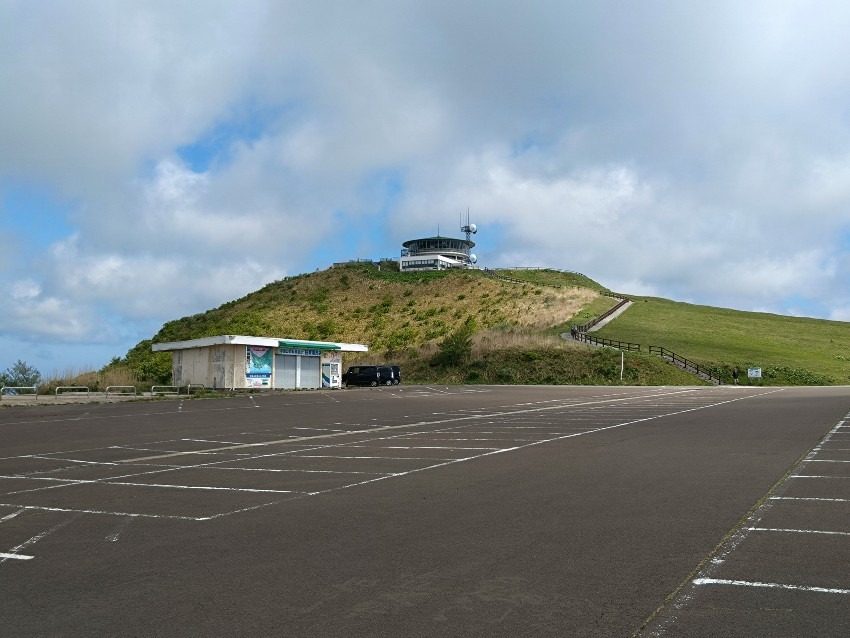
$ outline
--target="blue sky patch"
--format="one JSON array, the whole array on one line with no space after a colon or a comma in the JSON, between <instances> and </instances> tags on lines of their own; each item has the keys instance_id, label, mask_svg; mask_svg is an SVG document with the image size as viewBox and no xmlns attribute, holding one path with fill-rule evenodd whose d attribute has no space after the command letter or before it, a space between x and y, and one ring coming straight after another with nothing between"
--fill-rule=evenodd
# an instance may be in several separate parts
<instances>
[{"instance_id":1,"label":"blue sky patch","mask_svg":"<svg viewBox=\"0 0 850 638\"><path fill-rule=\"evenodd\" d=\"M0 184L0 222L5 230L25 238L31 247L45 247L71 234L73 230L68 221L68 216L74 207L72 203L61 200L53 195L52 190L41 185L25 185L7 182Z\"/></svg>"},{"instance_id":2,"label":"blue sky patch","mask_svg":"<svg viewBox=\"0 0 850 638\"><path fill-rule=\"evenodd\" d=\"M229 162L234 145L238 142L249 143L259 140L273 127L278 124L285 113L295 111L294 106L262 107L252 102L247 103L234 109L231 118L220 122L207 131L197 141L177 148L177 154L195 173L207 172L213 164Z\"/></svg>"}]
</instances>

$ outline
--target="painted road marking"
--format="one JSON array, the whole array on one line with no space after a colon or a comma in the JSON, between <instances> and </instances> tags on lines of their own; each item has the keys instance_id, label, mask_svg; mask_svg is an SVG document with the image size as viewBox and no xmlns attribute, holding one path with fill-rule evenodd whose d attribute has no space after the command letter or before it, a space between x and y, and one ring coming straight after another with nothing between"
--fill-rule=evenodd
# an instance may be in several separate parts
<instances>
[{"instance_id":1,"label":"painted road marking","mask_svg":"<svg viewBox=\"0 0 850 638\"><path fill-rule=\"evenodd\" d=\"M815 530L773 528L751 527L750 526L749 531L774 532L797 533L814 534L831 535L846 536L850 536L850 532Z\"/></svg>"},{"instance_id":2,"label":"painted road marking","mask_svg":"<svg viewBox=\"0 0 850 638\"><path fill-rule=\"evenodd\" d=\"M766 395L782 391L774 390L717 401L714 396L701 394L698 398L703 399L696 405L691 396L698 388L669 390L666 395L686 400L677 404L671 403L673 407L691 406L669 412L655 413L641 418L566 434L562 432L546 434L547 438L508 448L487 448L483 454L452 459L441 459L429 458L415 459L431 462L428 466L395 473L379 473L375 478L314 492L298 492L279 490L250 490L212 486L193 486L123 482L118 480L167 472L186 467L159 466L154 471L140 472L88 481L55 481L63 484L22 491L27 492L88 483L186 489L217 489L237 492L242 491L267 492L290 495L283 499L204 517L148 515L137 515L133 513L31 506L26 508L48 511L68 511L80 513L93 513L152 518L170 518L188 520L207 520L278 504L290 500L323 494L392 478L400 477L423 471L533 446L604 431L666 417L714 407L742 400ZM388 432L414 427L431 427L442 424L452 424L443 429L456 428L464 421L470 426L484 419L509 418L555 410L574 412L576 408L597 410L614 407L611 402L633 401L634 397L597 399L578 403L559 401L550 405L528 409L505 411L493 414L456 416L444 419L399 425L385 426L363 431L346 432L341 435L372 435L379 432ZM175 451L163 454L160 449L157 456L123 460L122 463L129 464L142 461L194 454L215 454L224 452L235 454L237 449L259 448L292 443L290 439L253 443L244 443L221 448L189 451ZM303 452L335 449L341 451L352 445L341 441L326 445L315 445L318 439L339 437L340 433L299 438L312 447L265 454L247 454L250 460L288 456L295 458L311 458ZM411 436L411 432L400 432L390 436L371 438L351 443L377 442ZM199 469L238 461L229 459L190 466ZM370 458L385 460L392 457L374 456ZM348 458L335 455L325 455L326 458ZM649 397L636 397L637 400L647 400ZM704 403L706 398L714 401L710 403ZM12 507L27 507L20 505L8 505Z\"/></svg>"},{"instance_id":3,"label":"painted road marking","mask_svg":"<svg viewBox=\"0 0 850 638\"><path fill-rule=\"evenodd\" d=\"M263 447L302 440L306 442L322 438L334 438L351 434L372 433L414 427L432 426L447 423L456 423L460 421L473 421L485 418L507 417L525 414L591 405L608 404L615 402L628 401L630 397L595 400L576 404L548 406L528 409L508 411L486 415L464 415L429 421L424 421L408 424L383 426L370 430L328 434L293 439L289 438L257 443L251 443L205 450L208 453L228 451L253 447ZM124 463L132 463L140 461L157 460L174 456L194 454L199 452L183 451L175 451L160 455L123 460ZM705 408L772 393L780 390L771 391L719 402L715 404L693 408L660 416L668 416ZM696 392L693 389L669 391L670 396ZM635 423L645 419L638 419Z\"/></svg>"},{"instance_id":4,"label":"painted road marking","mask_svg":"<svg viewBox=\"0 0 850 638\"><path fill-rule=\"evenodd\" d=\"M10 559L29 560L34 558L34 556L0 552L0 559Z\"/></svg>"},{"instance_id":5,"label":"painted road marking","mask_svg":"<svg viewBox=\"0 0 850 638\"><path fill-rule=\"evenodd\" d=\"M794 497L778 496L774 496L769 498L772 500L787 500L812 501L835 502L850 502L850 499L840 498L807 497Z\"/></svg>"},{"instance_id":6,"label":"painted road marking","mask_svg":"<svg viewBox=\"0 0 850 638\"><path fill-rule=\"evenodd\" d=\"M0 506L20 508L26 510L69 513L103 515L140 518L184 520L191 521L203 521L210 520L210 517L197 517L177 515L148 514L102 510L67 508L44 506L24 505L16 504L0 503Z\"/></svg>"},{"instance_id":7,"label":"painted road marking","mask_svg":"<svg viewBox=\"0 0 850 638\"><path fill-rule=\"evenodd\" d=\"M14 547L8 552L9 556L0 556L0 565L8 560L19 558L22 554L18 554L21 550L34 544L51 534L72 522L78 518L79 514L78 515L65 520L57 524L41 533L34 536L20 544Z\"/></svg>"},{"instance_id":8,"label":"painted road marking","mask_svg":"<svg viewBox=\"0 0 850 638\"><path fill-rule=\"evenodd\" d=\"M770 588L787 590L813 592L846 595L850 595L850 589L828 588L813 586L792 585L788 584L759 582L738 580L732 580L708 578L698 578L692 582L696 585L726 585L746 587L765 588Z\"/></svg>"},{"instance_id":9,"label":"painted road marking","mask_svg":"<svg viewBox=\"0 0 850 638\"><path fill-rule=\"evenodd\" d=\"M794 474L829 442L836 429L843 426L844 420L838 422L798 464L792 468L791 473L778 481L770 490L759 506L748 514L743 526L729 532L719 546L700 563L695 570L697 576L682 583L668 598L663 606L671 605L675 612L653 629L649 636L659 637L667 634L669 626L676 623L676 612L681 611L692 602L692 595L684 590L688 582L694 586L719 585L739 587L778 589L779 590L850 595L850 589L821 587L815 586L716 578L712 576L736 551L751 532L765 532L819 534L850 536L847 532L768 528L757 527L757 524L770 506L770 501L808 501L842 503L850 502L850 499L836 498L775 496L772 493L782 488L790 478L835 478L833 477L804 477ZM644 626L653 620L660 608L646 620Z\"/></svg>"}]
</instances>

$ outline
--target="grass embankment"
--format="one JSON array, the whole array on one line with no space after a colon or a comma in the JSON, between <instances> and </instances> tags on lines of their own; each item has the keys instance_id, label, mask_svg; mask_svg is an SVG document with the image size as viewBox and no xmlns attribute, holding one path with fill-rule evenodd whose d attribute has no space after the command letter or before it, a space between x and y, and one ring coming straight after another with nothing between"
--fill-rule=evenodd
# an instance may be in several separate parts
<instances>
[{"instance_id":1,"label":"grass embankment","mask_svg":"<svg viewBox=\"0 0 850 638\"><path fill-rule=\"evenodd\" d=\"M487 342L487 338L476 340L469 362L455 366L432 366L435 347L423 347L421 351L400 353L390 362L401 365L404 383L421 384L456 384L581 385L701 385L703 381L656 357L634 353L625 353L623 375L620 380L621 361L620 352L609 348L593 348L565 341L557 337L534 335L522 336L516 335L511 339ZM351 356L345 360L350 363L383 363L387 358L374 353L357 358Z\"/></svg>"},{"instance_id":2,"label":"grass embankment","mask_svg":"<svg viewBox=\"0 0 850 638\"><path fill-rule=\"evenodd\" d=\"M731 383L733 366L739 369L741 382L747 383L747 367L761 367L763 376L761 383L768 385L820 385L843 384L850 382L850 323L741 311L676 302L657 298L634 298L635 303L619 317L594 334L600 337L641 343L645 348L650 345L662 346L698 363L709 366L727 382Z\"/></svg>"}]
</instances>

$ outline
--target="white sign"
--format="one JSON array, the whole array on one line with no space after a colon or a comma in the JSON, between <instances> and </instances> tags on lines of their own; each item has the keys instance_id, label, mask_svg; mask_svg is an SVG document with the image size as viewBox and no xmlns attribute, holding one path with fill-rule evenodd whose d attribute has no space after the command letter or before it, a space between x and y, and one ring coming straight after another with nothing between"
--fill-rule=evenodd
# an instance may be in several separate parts
<instances>
[{"instance_id":1,"label":"white sign","mask_svg":"<svg viewBox=\"0 0 850 638\"><path fill-rule=\"evenodd\" d=\"M757 367L755 368L748 368L748 377L751 378L761 378L762 376L762 369Z\"/></svg>"},{"instance_id":2,"label":"white sign","mask_svg":"<svg viewBox=\"0 0 850 638\"><path fill-rule=\"evenodd\" d=\"M317 349L301 348L278 348L278 354L285 355L317 356L315 357L321 356L321 350Z\"/></svg>"}]
</instances>

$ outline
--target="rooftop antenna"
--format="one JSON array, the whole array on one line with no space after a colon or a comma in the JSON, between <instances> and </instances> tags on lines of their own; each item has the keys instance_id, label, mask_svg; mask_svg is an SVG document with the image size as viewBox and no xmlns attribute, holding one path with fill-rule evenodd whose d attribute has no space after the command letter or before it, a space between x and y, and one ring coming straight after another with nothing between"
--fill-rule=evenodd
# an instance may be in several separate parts
<instances>
[{"instance_id":1,"label":"rooftop antenna","mask_svg":"<svg viewBox=\"0 0 850 638\"><path fill-rule=\"evenodd\" d=\"M469 208L467 208L466 223L463 223L463 217L461 213L461 231L465 233L467 241L471 241L471 235L477 233L477 226L470 223L470 219Z\"/></svg>"}]
</instances>

